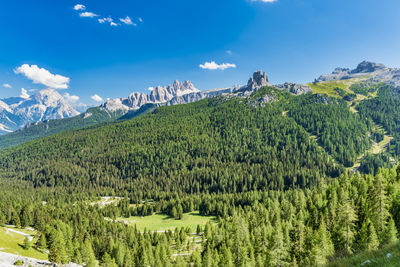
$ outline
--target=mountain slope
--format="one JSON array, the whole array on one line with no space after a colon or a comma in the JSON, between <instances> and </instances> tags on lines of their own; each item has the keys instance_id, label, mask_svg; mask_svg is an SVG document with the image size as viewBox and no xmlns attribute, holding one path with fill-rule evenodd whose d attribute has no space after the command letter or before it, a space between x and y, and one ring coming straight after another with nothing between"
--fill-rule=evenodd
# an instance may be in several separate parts
<instances>
[{"instance_id":1,"label":"mountain slope","mask_svg":"<svg viewBox=\"0 0 400 267\"><path fill-rule=\"evenodd\" d=\"M167 191L182 190L189 193L195 190L214 192L233 192L240 191L285 188L293 186L305 186L317 183L320 177L337 177L343 170L343 164L371 145L367 138L369 126L340 102L310 95L294 96L271 87L256 91L248 98L234 97L222 97L204 100L191 104L158 108L149 114L124 122L111 124L96 128L62 133L26 144L2 153L0 160L0 166L5 175L22 178L31 181L37 186L49 185L54 186L81 184L89 187L97 185L124 188L129 187L142 188L151 181L152 186L144 190L151 190L157 188ZM303 116L304 110L298 110L297 105L302 105L313 111L305 115L314 119L316 124L304 125L298 118ZM333 112L343 113L337 120L337 124L323 123L332 117ZM337 151L330 156L327 152L332 145ZM314 133L321 140L320 144L310 137ZM325 126L325 131L318 130L321 123ZM282 115L289 109L290 116ZM319 145L325 146L325 151L319 149ZM333 162L332 157L337 158L338 163ZM352 133L356 127L358 132Z\"/></svg>"},{"instance_id":2,"label":"mountain slope","mask_svg":"<svg viewBox=\"0 0 400 267\"><path fill-rule=\"evenodd\" d=\"M8 134L0 136L0 149L15 146L29 141L61 132L69 130L85 128L86 127L108 122L114 121L124 115L124 113L118 112L109 112L97 107L88 109L86 113L73 117L64 119L52 120L47 120L43 122L39 122Z\"/></svg>"},{"instance_id":3,"label":"mountain slope","mask_svg":"<svg viewBox=\"0 0 400 267\"><path fill-rule=\"evenodd\" d=\"M79 114L56 90L50 89L44 89L31 96L27 96L26 98L18 97L3 99L0 102L0 135L9 133L24 127L29 124L48 120L61 119L76 116Z\"/></svg>"}]
</instances>

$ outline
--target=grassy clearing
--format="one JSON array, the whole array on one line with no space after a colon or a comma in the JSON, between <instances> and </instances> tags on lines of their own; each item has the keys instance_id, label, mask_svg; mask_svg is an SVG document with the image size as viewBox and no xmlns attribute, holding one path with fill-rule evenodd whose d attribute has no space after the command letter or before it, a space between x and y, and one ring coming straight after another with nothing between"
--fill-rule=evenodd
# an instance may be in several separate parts
<instances>
[{"instance_id":1,"label":"grassy clearing","mask_svg":"<svg viewBox=\"0 0 400 267\"><path fill-rule=\"evenodd\" d=\"M326 94L329 96L337 98L341 98L341 96L333 89L338 88L342 89L346 91L350 91L349 89L350 85L347 85L345 82L341 81L328 81L330 82L326 82L316 83L317 84L312 83L308 84L312 89L313 94Z\"/></svg>"},{"instance_id":2,"label":"grassy clearing","mask_svg":"<svg viewBox=\"0 0 400 267\"><path fill-rule=\"evenodd\" d=\"M8 231L7 231L5 227L0 227L0 251L22 256L29 257L41 260L47 260L47 254L39 251L32 247L28 250L25 250L22 246L24 242L25 236L23 235ZM22 229L14 229L21 232L25 232L28 231L30 235L33 231ZM31 243L32 244L38 240L34 239Z\"/></svg>"},{"instance_id":3,"label":"grassy clearing","mask_svg":"<svg viewBox=\"0 0 400 267\"><path fill-rule=\"evenodd\" d=\"M327 265L330 267L334 267L361 266L364 262L364 266L370 267L375 266L383 267L400 266L400 243L395 244L387 246L377 251L365 252L349 257L345 258L337 259ZM391 257L388 257L388 254L391 254ZM370 263L366 263L369 259Z\"/></svg>"},{"instance_id":4,"label":"grassy clearing","mask_svg":"<svg viewBox=\"0 0 400 267\"><path fill-rule=\"evenodd\" d=\"M141 217L135 216L128 218L120 218L117 220L128 224L135 225L139 231L143 231L146 229L152 231L160 231L173 230L176 228L189 228L192 232L196 231L198 225L204 225L210 222L216 222L216 217L201 216L198 211L184 214L182 220L177 220L167 215L163 214L156 214L149 216Z\"/></svg>"},{"instance_id":5,"label":"grassy clearing","mask_svg":"<svg viewBox=\"0 0 400 267\"><path fill-rule=\"evenodd\" d=\"M316 83L317 84L311 83L307 85L312 88L312 92L315 94L326 94L329 96L337 98L342 98L334 88L338 88L342 89L347 93L354 93L354 92L350 90L350 86L356 83L358 83L366 80L370 78L369 76L365 76L365 77L336 81L331 81ZM362 100L360 95L357 95L357 100Z\"/></svg>"}]
</instances>

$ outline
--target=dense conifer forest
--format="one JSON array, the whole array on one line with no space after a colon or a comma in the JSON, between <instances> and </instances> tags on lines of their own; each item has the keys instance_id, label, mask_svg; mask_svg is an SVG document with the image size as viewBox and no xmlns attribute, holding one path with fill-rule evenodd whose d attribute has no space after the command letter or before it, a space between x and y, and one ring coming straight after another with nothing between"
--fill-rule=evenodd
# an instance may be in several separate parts
<instances>
[{"instance_id":1,"label":"dense conifer forest","mask_svg":"<svg viewBox=\"0 0 400 267\"><path fill-rule=\"evenodd\" d=\"M398 97L392 87L376 86L377 97L360 102L355 113L350 110L348 100L313 94L297 96L269 87L263 88L247 98L219 97L190 104L159 108L149 113L130 120L84 129L61 133L26 143L15 148L0 151L0 225L10 224L19 227L32 227L38 230L37 242L33 246L39 250L49 252L49 261L56 263L72 262L94 266L320 266L337 258L375 249L397 242L400 223L400 169L385 163L398 157L399 128ZM179 220L190 211L198 211L203 216L216 216L217 222L198 227L195 234L187 228L158 232L142 231L117 219L163 213ZM383 138L376 128L377 123L394 137L386 152L376 156L364 156L358 173L353 168L358 158ZM93 203L101 196L119 196L120 200L114 205L100 206ZM368 90L361 86L352 88L359 93ZM265 102L265 95L274 100Z\"/></svg>"}]
</instances>

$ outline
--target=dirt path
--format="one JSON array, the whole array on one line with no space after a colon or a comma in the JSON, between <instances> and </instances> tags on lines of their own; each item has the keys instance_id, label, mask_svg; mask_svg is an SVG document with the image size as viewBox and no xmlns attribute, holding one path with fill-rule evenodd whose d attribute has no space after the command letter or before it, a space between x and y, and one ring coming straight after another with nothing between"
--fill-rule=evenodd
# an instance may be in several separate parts
<instances>
[{"instance_id":1,"label":"dirt path","mask_svg":"<svg viewBox=\"0 0 400 267\"><path fill-rule=\"evenodd\" d=\"M10 228L5 228L6 230L6 235L7 233L7 232L11 232L21 235L28 237L29 241L32 241L33 240L33 236L22 232L20 231L15 230Z\"/></svg>"}]
</instances>

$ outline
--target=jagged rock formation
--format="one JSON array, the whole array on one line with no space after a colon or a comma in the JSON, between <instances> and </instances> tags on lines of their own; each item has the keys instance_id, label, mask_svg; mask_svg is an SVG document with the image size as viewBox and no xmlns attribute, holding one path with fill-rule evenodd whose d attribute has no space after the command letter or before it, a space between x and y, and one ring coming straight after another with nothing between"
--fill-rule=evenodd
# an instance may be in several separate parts
<instances>
[{"instance_id":1,"label":"jagged rock formation","mask_svg":"<svg viewBox=\"0 0 400 267\"><path fill-rule=\"evenodd\" d=\"M312 90L309 86L300 84L290 83L286 83L279 85L275 85L275 87L281 90L285 90L292 94L297 95L305 94L311 92Z\"/></svg>"},{"instance_id":2,"label":"jagged rock formation","mask_svg":"<svg viewBox=\"0 0 400 267\"><path fill-rule=\"evenodd\" d=\"M268 77L264 71L263 73L260 69L258 72L257 70L249 80L247 84L247 86L244 86L234 91L234 95L241 97L246 97L253 93L255 91L264 86L268 86L270 85Z\"/></svg>"},{"instance_id":3,"label":"jagged rock formation","mask_svg":"<svg viewBox=\"0 0 400 267\"><path fill-rule=\"evenodd\" d=\"M72 107L55 89L46 89L39 91L33 95L25 98L19 97L15 97L4 99L0 101L0 134L6 134L35 123L52 119L61 119L79 115L79 112Z\"/></svg>"},{"instance_id":4,"label":"jagged rock formation","mask_svg":"<svg viewBox=\"0 0 400 267\"><path fill-rule=\"evenodd\" d=\"M168 105L173 105L191 103L207 98L211 98L217 96L225 94L229 94L233 92L234 89L230 88L223 88L219 89L214 89L206 91L200 92L191 93L180 96L177 96L170 100L167 104Z\"/></svg>"},{"instance_id":5,"label":"jagged rock formation","mask_svg":"<svg viewBox=\"0 0 400 267\"><path fill-rule=\"evenodd\" d=\"M201 92L189 81L182 82L176 81L174 83L166 87L158 86L152 89L150 94L139 93L137 92L133 93L127 98L110 99L102 105L102 109L103 108L110 111L123 110L129 111L130 110L137 110L146 104L155 104L166 103L171 100L175 97L180 97L185 96L191 94L195 95Z\"/></svg>"},{"instance_id":6,"label":"jagged rock formation","mask_svg":"<svg viewBox=\"0 0 400 267\"><path fill-rule=\"evenodd\" d=\"M265 72L263 72L259 70L254 73L252 78L250 78L247 85L247 89L250 90L254 90L259 88L265 86L269 85L269 82L268 77Z\"/></svg>"}]
</instances>

